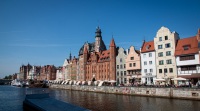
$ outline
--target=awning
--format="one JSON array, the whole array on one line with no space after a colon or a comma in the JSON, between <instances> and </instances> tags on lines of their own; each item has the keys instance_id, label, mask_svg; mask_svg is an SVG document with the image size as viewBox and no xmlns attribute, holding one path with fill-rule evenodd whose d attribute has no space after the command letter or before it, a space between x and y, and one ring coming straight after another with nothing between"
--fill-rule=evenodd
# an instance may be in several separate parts
<instances>
[{"instance_id":1,"label":"awning","mask_svg":"<svg viewBox=\"0 0 200 111\"><path fill-rule=\"evenodd\" d=\"M187 79L180 77L176 78L170 80L187 80Z\"/></svg>"},{"instance_id":2,"label":"awning","mask_svg":"<svg viewBox=\"0 0 200 111\"><path fill-rule=\"evenodd\" d=\"M165 79L160 79L159 80L158 78L153 80L157 81L165 81Z\"/></svg>"},{"instance_id":3,"label":"awning","mask_svg":"<svg viewBox=\"0 0 200 111\"><path fill-rule=\"evenodd\" d=\"M178 75L178 77L187 78L187 79L194 78L200 78L200 73L196 74L186 75Z\"/></svg>"},{"instance_id":4,"label":"awning","mask_svg":"<svg viewBox=\"0 0 200 111\"><path fill-rule=\"evenodd\" d=\"M99 82L98 86L102 86L104 82L105 81L100 81L100 84Z\"/></svg>"},{"instance_id":5,"label":"awning","mask_svg":"<svg viewBox=\"0 0 200 111\"><path fill-rule=\"evenodd\" d=\"M91 81L88 81L88 85L91 85Z\"/></svg>"},{"instance_id":6,"label":"awning","mask_svg":"<svg viewBox=\"0 0 200 111\"><path fill-rule=\"evenodd\" d=\"M142 76L142 78L152 77L156 77L156 75L151 75L147 76Z\"/></svg>"},{"instance_id":7,"label":"awning","mask_svg":"<svg viewBox=\"0 0 200 111\"><path fill-rule=\"evenodd\" d=\"M109 82L113 83L117 82L115 80L110 80Z\"/></svg>"}]
</instances>

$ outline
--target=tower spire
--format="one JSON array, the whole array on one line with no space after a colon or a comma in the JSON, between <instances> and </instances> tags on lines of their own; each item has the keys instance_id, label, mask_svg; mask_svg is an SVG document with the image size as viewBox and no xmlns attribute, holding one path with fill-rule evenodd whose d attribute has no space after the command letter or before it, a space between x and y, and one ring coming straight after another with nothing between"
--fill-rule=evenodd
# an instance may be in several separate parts
<instances>
[{"instance_id":1,"label":"tower spire","mask_svg":"<svg viewBox=\"0 0 200 111\"><path fill-rule=\"evenodd\" d=\"M115 43L113 36L112 39L110 43L110 47L112 47L116 46Z\"/></svg>"},{"instance_id":2,"label":"tower spire","mask_svg":"<svg viewBox=\"0 0 200 111\"><path fill-rule=\"evenodd\" d=\"M94 37L101 37L101 30L99 26L98 26L95 33L97 35Z\"/></svg>"},{"instance_id":3,"label":"tower spire","mask_svg":"<svg viewBox=\"0 0 200 111\"><path fill-rule=\"evenodd\" d=\"M72 60L71 50L70 52L69 59Z\"/></svg>"}]
</instances>

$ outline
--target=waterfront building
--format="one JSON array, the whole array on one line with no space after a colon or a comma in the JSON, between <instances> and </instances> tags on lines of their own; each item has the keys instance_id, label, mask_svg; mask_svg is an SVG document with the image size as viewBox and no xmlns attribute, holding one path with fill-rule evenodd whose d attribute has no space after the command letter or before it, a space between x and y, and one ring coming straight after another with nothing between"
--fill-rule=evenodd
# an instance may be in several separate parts
<instances>
[{"instance_id":1,"label":"waterfront building","mask_svg":"<svg viewBox=\"0 0 200 111\"><path fill-rule=\"evenodd\" d=\"M181 77L186 78L191 80L192 84L196 84L200 78L200 71L199 54L199 50L198 41L200 33L200 30L198 30L198 32L196 36L185 38L178 40L175 53L177 66L178 72L178 77Z\"/></svg>"},{"instance_id":2,"label":"waterfront building","mask_svg":"<svg viewBox=\"0 0 200 111\"><path fill-rule=\"evenodd\" d=\"M175 54L175 49L177 40L179 40L179 36L178 33L174 32L171 32L168 28L164 27L161 27L158 31L155 38L154 39L154 45L156 53L156 62L157 78L161 78L165 79L166 83L171 84L172 84L171 78L175 78L177 77L177 73L176 62L174 54Z\"/></svg>"},{"instance_id":3,"label":"waterfront building","mask_svg":"<svg viewBox=\"0 0 200 111\"><path fill-rule=\"evenodd\" d=\"M63 80L67 80L67 67L68 63L67 59L65 59L63 65L62 72L62 76Z\"/></svg>"},{"instance_id":4,"label":"waterfront building","mask_svg":"<svg viewBox=\"0 0 200 111\"><path fill-rule=\"evenodd\" d=\"M127 80L126 71L126 60L125 62L127 55L127 54L125 50L121 47L117 49L119 50L117 51L118 53L116 57L116 74L117 84L126 84Z\"/></svg>"},{"instance_id":5,"label":"waterfront building","mask_svg":"<svg viewBox=\"0 0 200 111\"><path fill-rule=\"evenodd\" d=\"M62 72L64 80L70 79L70 75L71 67L70 62L72 59L71 53L70 52L69 59L66 58L63 65L63 72Z\"/></svg>"},{"instance_id":6,"label":"waterfront building","mask_svg":"<svg viewBox=\"0 0 200 111\"><path fill-rule=\"evenodd\" d=\"M62 72L63 68L61 66L57 68L56 73L56 80L63 80L63 77Z\"/></svg>"},{"instance_id":7,"label":"waterfront building","mask_svg":"<svg viewBox=\"0 0 200 111\"><path fill-rule=\"evenodd\" d=\"M76 69L77 67L76 72L76 80L80 80L79 81L81 80L80 69L80 63L77 57L77 65Z\"/></svg>"},{"instance_id":8,"label":"waterfront building","mask_svg":"<svg viewBox=\"0 0 200 111\"><path fill-rule=\"evenodd\" d=\"M18 79L17 78L17 73L16 73L12 75L12 80Z\"/></svg>"},{"instance_id":9,"label":"waterfront building","mask_svg":"<svg viewBox=\"0 0 200 111\"><path fill-rule=\"evenodd\" d=\"M70 71L70 79L73 80L77 80L77 63L78 59L74 56L74 57L70 62L70 69L69 67Z\"/></svg>"},{"instance_id":10,"label":"waterfront building","mask_svg":"<svg viewBox=\"0 0 200 111\"><path fill-rule=\"evenodd\" d=\"M141 67L142 79L142 83L144 83L148 85L152 85L154 80L155 78L156 80L156 73L157 75L156 70L157 72L156 67L156 60L155 60L156 58L154 45L154 41L144 42L146 41L144 41L141 48Z\"/></svg>"},{"instance_id":11,"label":"waterfront building","mask_svg":"<svg viewBox=\"0 0 200 111\"><path fill-rule=\"evenodd\" d=\"M40 71L40 75L37 77L40 77L36 79L43 80L55 80L56 78L56 67L53 65L44 65L46 66L42 66Z\"/></svg>"},{"instance_id":12,"label":"waterfront building","mask_svg":"<svg viewBox=\"0 0 200 111\"><path fill-rule=\"evenodd\" d=\"M135 47L131 46L129 51L127 55L126 62L127 77L128 83L132 83L136 81L139 82L141 82L141 71L140 56L140 51L135 49Z\"/></svg>"},{"instance_id":13,"label":"waterfront building","mask_svg":"<svg viewBox=\"0 0 200 111\"><path fill-rule=\"evenodd\" d=\"M115 43L113 37L110 43L110 49L106 51L106 47L102 39L101 33L101 29L98 27L96 30L95 42L91 43L86 42L80 49L79 52L79 65L80 69L79 76L81 81L85 81L100 80L116 80L116 48Z\"/></svg>"},{"instance_id":14,"label":"waterfront building","mask_svg":"<svg viewBox=\"0 0 200 111\"><path fill-rule=\"evenodd\" d=\"M32 66L32 67L29 72L29 74L27 78L28 79L36 79L40 72L41 66Z\"/></svg>"},{"instance_id":15,"label":"waterfront building","mask_svg":"<svg viewBox=\"0 0 200 111\"><path fill-rule=\"evenodd\" d=\"M18 75L18 79L20 80L24 80L28 79L30 69L33 67L28 63L27 65L23 65L20 67L20 71Z\"/></svg>"}]
</instances>

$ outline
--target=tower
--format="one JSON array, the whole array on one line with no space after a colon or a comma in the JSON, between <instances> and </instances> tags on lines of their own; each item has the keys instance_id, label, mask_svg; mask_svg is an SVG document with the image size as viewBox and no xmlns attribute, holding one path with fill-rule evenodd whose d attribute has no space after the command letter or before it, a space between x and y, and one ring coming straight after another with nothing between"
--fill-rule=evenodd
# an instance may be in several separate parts
<instances>
[{"instance_id":1,"label":"tower","mask_svg":"<svg viewBox=\"0 0 200 111\"><path fill-rule=\"evenodd\" d=\"M200 43L200 29L198 29L197 33L196 37L197 35L197 39Z\"/></svg>"},{"instance_id":2,"label":"tower","mask_svg":"<svg viewBox=\"0 0 200 111\"><path fill-rule=\"evenodd\" d=\"M112 38L111 42L110 43L110 80L116 80L116 47L114 39Z\"/></svg>"},{"instance_id":3,"label":"tower","mask_svg":"<svg viewBox=\"0 0 200 111\"><path fill-rule=\"evenodd\" d=\"M95 52L99 52L100 50L100 46L102 39L101 41L102 38L101 33L101 29L98 27L100 26L98 26L95 33L96 34L95 37Z\"/></svg>"},{"instance_id":4,"label":"tower","mask_svg":"<svg viewBox=\"0 0 200 111\"><path fill-rule=\"evenodd\" d=\"M70 51L69 59L71 62L72 58L71 52Z\"/></svg>"},{"instance_id":5,"label":"tower","mask_svg":"<svg viewBox=\"0 0 200 111\"><path fill-rule=\"evenodd\" d=\"M87 45L84 45L83 59L83 75L81 75L84 81L86 81L86 76L85 78L86 74L86 67L88 56L88 52Z\"/></svg>"}]
</instances>

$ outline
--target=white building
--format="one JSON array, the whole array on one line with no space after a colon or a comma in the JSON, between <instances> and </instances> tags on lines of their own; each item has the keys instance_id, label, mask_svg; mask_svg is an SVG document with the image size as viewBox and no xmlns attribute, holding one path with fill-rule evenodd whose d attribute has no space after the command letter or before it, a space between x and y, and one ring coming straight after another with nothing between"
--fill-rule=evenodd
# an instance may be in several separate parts
<instances>
[{"instance_id":1,"label":"white building","mask_svg":"<svg viewBox=\"0 0 200 111\"><path fill-rule=\"evenodd\" d=\"M178 77L182 77L185 78L190 79L193 84L195 85L200 78L200 66L199 59L200 61L199 54L198 43L197 36L193 36L195 37L183 38L185 39L180 39L177 44L175 53L178 72Z\"/></svg>"},{"instance_id":2,"label":"white building","mask_svg":"<svg viewBox=\"0 0 200 111\"><path fill-rule=\"evenodd\" d=\"M69 72L68 69L69 63L67 59L66 58L63 64L62 76L63 80L67 80L68 78L69 73L67 72Z\"/></svg>"},{"instance_id":3,"label":"white building","mask_svg":"<svg viewBox=\"0 0 200 111\"><path fill-rule=\"evenodd\" d=\"M145 84L149 85L156 84L154 83L153 82L155 78L156 80L156 62L155 58L156 58L154 45L154 41L145 42L144 40L141 50L141 63L142 71L141 69L142 77L142 83L147 83Z\"/></svg>"},{"instance_id":4,"label":"white building","mask_svg":"<svg viewBox=\"0 0 200 111\"><path fill-rule=\"evenodd\" d=\"M56 73L56 80L63 80L62 71L62 67L58 67Z\"/></svg>"},{"instance_id":5,"label":"white building","mask_svg":"<svg viewBox=\"0 0 200 111\"><path fill-rule=\"evenodd\" d=\"M36 79L37 77L40 73L41 66L31 66L31 68L28 74L27 79Z\"/></svg>"}]
</instances>

